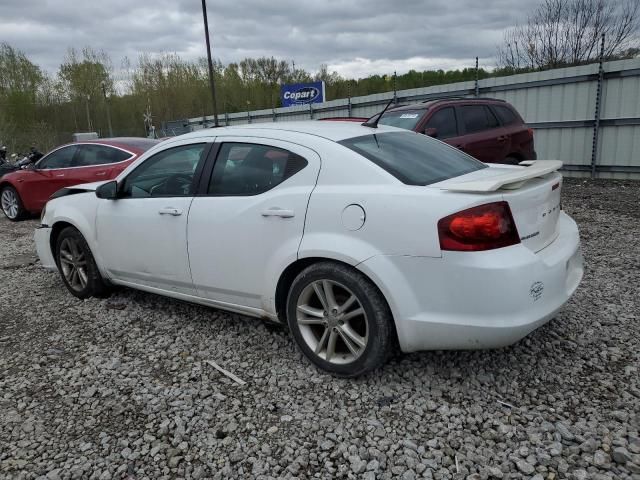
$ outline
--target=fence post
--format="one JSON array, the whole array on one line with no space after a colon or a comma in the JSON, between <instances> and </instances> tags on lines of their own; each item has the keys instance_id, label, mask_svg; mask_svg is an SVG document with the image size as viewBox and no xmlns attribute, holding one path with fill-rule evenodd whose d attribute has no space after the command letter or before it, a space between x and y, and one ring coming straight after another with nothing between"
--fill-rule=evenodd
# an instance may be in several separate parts
<instances>
[{"instance_id":1,"label":"fence post","mask_svg":"<svg viewBox=\"0 0 640 480\"><path fill-rule=\"evenodd\" d=\"M601 45L599 61L598 79L596 97L596 101L594 119L591 164L591 177L593 180L596 176L596 169L599 135L599 128L601 111L602 93L604 74L603 61L604 63L605 34L603 33L601 37Z\"/></svg>"},{"instance_id":2,"label":"fence post","mask_svg":"<svg viewBox=\"0 0 640 480\"><path fill-rule=\"evenodd\" d=\"M350 80L347 84L348 103L347 108L348 106L348 117L351 117L352 115L351 93L351 85Z\"/></svg>"},{"instance_id":3,"label":"fence post","mask_svg":"<svg viewBox=\"0 0 640 480\"><path fill-rule=\"evenodd\" d=\"M310 119L313 119L313 110L312 105L313 104L309 103L309 109Z\"/></svg>"},{"instance_id":4,"label":"fence post","mask_svg":"<svg viewBox=\"0 0 640 480\"><path fill-rule=\"evenodd\" d=\"M394 71L393 78L393 103L396 104L398 103L397 96L397 84L396 86L397 75L396 71Z\"/></svg>"},{"instance_id":5,"label":"fence post","mask_svg":"<svg viewBox=\"0 0 640 480\"><path fill-rule=\"evenodd\" d=\"M479 95L479 66L478 57L475 57L475 96L478 97Z\"/></svg>"},{"instance_id":6,"label":"fence post","mask_svg":"<svg viewBox=\"0 0 640 480\"><path fill-rule=\"evenodd\" d=\"M227 112L225 110L225 126L229 126L229 117Z\"/></svg>"},{"instance_id":7,"label":"fence post","mask_svg":"<svg viewBox=\"0 0 640 480\"><path fill-rule=\"evenodd\" d=\"M250 112L251 111L247 110L247 115L248 123L251 124L252 122Z\"/></svg>"}]
</instances>

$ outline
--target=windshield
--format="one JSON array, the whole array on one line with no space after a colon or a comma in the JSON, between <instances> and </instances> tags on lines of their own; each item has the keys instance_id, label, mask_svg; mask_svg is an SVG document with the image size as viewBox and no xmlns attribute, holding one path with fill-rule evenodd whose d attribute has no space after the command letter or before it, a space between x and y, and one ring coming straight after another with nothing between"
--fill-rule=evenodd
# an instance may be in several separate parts
<instances>
[{"instance_id":1,"label":"windshield","mask_svg":"<svg viewBox=\"0 0 640 480\"><path fill-rule=\"evenodd\" d=\"M411 110L391 111L385 112L379 122L379 124L388 125L409 130L413 130L420 121L426 112L425 108L424 109Z\"/></svg>"},{"instance_id":2,"label":"windshield","mask_svg":"<svg viewBox=\"0 0 640 480\"><path fill-rule=\"evenodd\" d=\"M479 161L444 143L424 135L411 132L389 132L351 138L338 142L342 145L356 152L370 160L406 184L413 185L427 185L469 173L487 167Z\"/></svg>"}]
</instances>

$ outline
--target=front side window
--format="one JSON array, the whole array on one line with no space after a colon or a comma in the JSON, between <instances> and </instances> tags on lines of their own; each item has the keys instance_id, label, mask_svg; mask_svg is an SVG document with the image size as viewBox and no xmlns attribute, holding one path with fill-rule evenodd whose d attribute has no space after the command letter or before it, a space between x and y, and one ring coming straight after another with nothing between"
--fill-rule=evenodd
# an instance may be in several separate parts
<instances>
[{"instance_id":1,"label":"front side window","mask_svg":"<svg viewBox=\"0 0 640 480\"><path fill-rule=\"evenodd\" d=\"M78 147L78 154L74 161L74 166L93 166L120 162L129 158L133 155L126 152L109 146L84 144Z\"/></svg>"},{"instance_id":2,"label":"front side window","mask_svg":"<svg viewBox=\"0 0 640 480\"><path fill-rule=\"evenodd\" d=\"M466 105L460 107L459 110L461 114L466 133L473 133L498 127L497 120L491 111L484 105Z\"/></svg>"},{"instance_id":3,"label":"front side window","mask_svg":"<svg viewBox=\"0 0 640 480\"><path fill-rule=\"evenodd\" d=\"M366 135L348 139L338 142L344 146L360 154L385 170L407 185L427 185L469 173L487 167L479 161L442 142L433 139L425 135L409 132L388 132L386 133Z\"/></svg>"},{"instance_id":4,"label":"front side window","mask_svg":"<svg viewBox=\"0 0 640 480\"><path fill-rule=\"evenodd\" d=\"M77 150L77 145L71 145L59 149L51 153L38 162L37 167L39 169L54 169L67 168L72 166L72 162Z\"/></svg>"},{"instance_id":5,"label":"front side window","mask_svg":"<svg viewBox=\"0 0 640 480\"><path fill-rule=\"evenodd\" d=\"M223 143L217 156L207 192L212 195L246 196L255 195L265 192L275 187L304 168L308 164L304 158L292 152L279 148L265 145L246 143Z\"/></svg>"},{"instance_id":6,"label":"front side window","mask_svg":"<svg viewBox=\"0 0 640 480\"><path fill-rule=\"evenodd\" d=\"M177 147L160 152L146 160L127 176L122 187L122 196L132 198L190 196L194 194L194 179L196 169L203 156L206 144L202 143Z\"/></svg>"},{"instance_id":7,"label":"front side window","mask_svg":"<svg viewBox=\"0 0 640 480\"><path fill-rule=\"evenodd\" d=\"M425 109L417 109L415 110L409 110L389 111L385 112L379 122L379 124L392 126L409 130L414 130L416 126L422 119L426 111Z\"/></svg>"},{"instance_id":8,"label":"front side window","mask_svg":"<svg viewBox=\"0 0 640 480\"><path fill-rule=\"evenodd\" d=\"M425 127L426 128L432 128L436 129L436 138L443 139L453 137L457 135L457 127L455 114L453 107L448 107L439 110L429 119Z\"/></svg>"}]
</instances>

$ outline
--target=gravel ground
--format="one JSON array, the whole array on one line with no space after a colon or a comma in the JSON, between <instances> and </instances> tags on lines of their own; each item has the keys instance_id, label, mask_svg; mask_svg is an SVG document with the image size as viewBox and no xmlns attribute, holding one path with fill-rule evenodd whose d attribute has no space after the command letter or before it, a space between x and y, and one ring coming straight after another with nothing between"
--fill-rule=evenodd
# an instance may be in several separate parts
<instances>
[{"instance_id":1,"label":"gravel ground","mask_svg":"<svg viewBox=\"0 0 640 480\"><path fill-rule=\"evenodd\" d=\"M583 285L557 318L514 346L502 350L465 352L429 352L397 356L383 370L357 380L335 379L312 368L297 351L287 333L249 318L194 306L132 290L121 290L108 299L80 301L68 294L57 275L45 272L33 260L32 233L36 220L15 225L0 219L0 478L92 479L223 478L276 478L593 479L640 479L640 299L640 183L566 180L563 205L581 226L586 269ZM206 363L211 359L247 382L239 386Z\"/></svg>"}]
</instances>

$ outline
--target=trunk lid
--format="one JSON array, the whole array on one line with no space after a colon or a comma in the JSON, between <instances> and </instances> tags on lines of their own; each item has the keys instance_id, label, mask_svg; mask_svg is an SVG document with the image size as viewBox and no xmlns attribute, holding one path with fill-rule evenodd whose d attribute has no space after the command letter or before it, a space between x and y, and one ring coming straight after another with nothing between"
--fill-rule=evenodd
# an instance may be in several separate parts
<instances>
[{"instance_id":1,"label":"trunk lid","mask_svg":"<svg viewBox=\"0 0 640 480\"><path fill-rule=\"evenodd\" d=\"M431 187L458 192L486 194L490 192L501 194L503 199L509 204L522 244L534 252L538 252L554 241L558 234L557 225L560 212L560 203L562 184L562 176L556 171L563 163L552 161L532 162L530 167L494 166L432 185ZM537 169L530 170L537 164Z\"/></svg>"},{"instance_id":2,"label":"trunk lid","mask_svg":"<svg viewBox=\"0 0 640 480\"><path fill-rule=\"evenodd\" d=\"M521 187L515 190L504 191L503 198L509 204L522 244L533 251L538 252L555 240L558 234L557 225L560 212L560 203L562 183L562 176L558 173L552 173L542 178L538 178L528 181Z\"/></svg>"}]
</instances>

